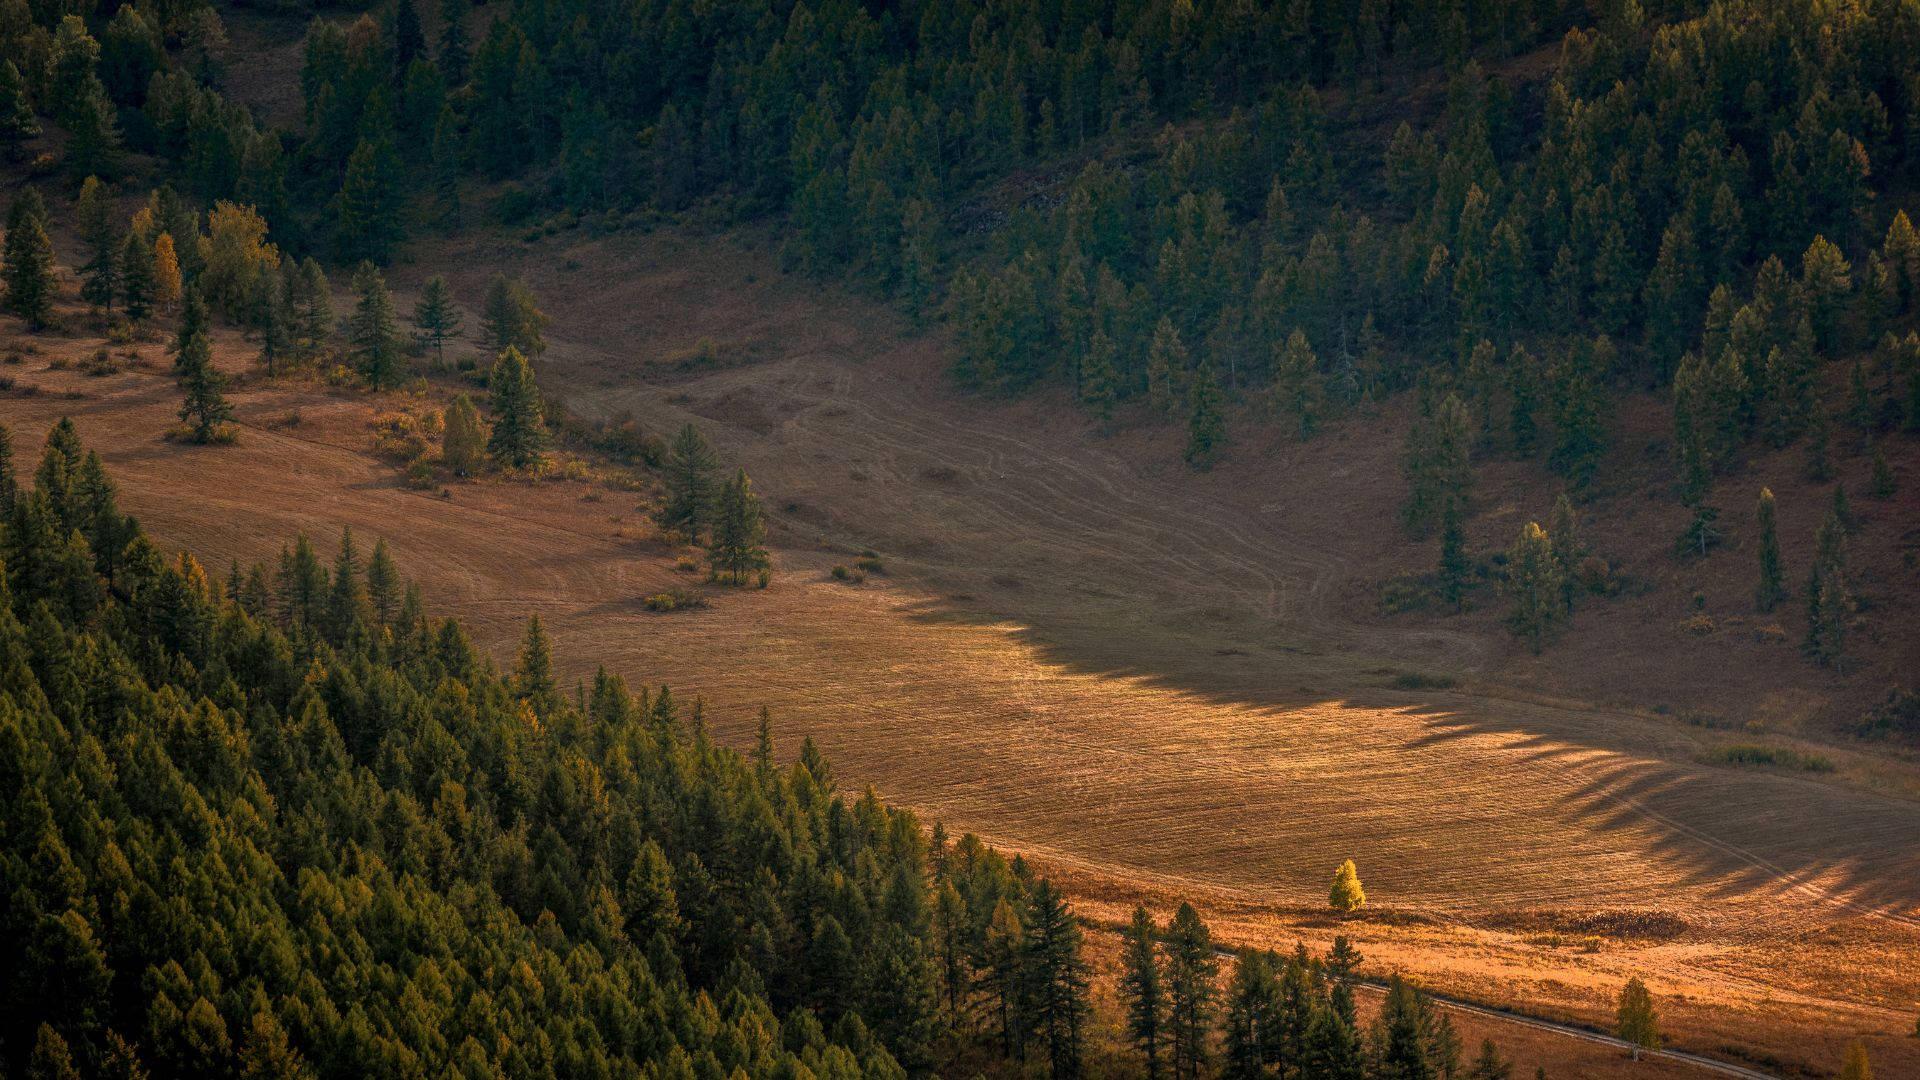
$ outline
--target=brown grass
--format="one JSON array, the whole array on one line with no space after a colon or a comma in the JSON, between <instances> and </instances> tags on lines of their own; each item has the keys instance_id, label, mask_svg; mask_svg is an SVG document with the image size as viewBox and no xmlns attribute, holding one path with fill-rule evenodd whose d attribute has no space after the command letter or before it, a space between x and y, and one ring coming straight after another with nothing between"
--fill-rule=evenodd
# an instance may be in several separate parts
<instances>
[{"instance_id":1,"label":"brown grass","mask_svg":"<svg viewBox=\"0 0 1920 1080\"><path fill-rule=\"evenodd\" d=\"M639 495L613 486L487 481L416 492L372 452L373 400L308 384L253 383L236 391L242 443L227 449L164 444L177 400L170 379L134 370L97 378L49 369L50 356L91 354L97 339L55 338L7 372L44 394L0 393L0 416L26 454L56 416L70 413L124 483L127 505L164 544L193 548L210 566L268 557L296 529L328 544L342 524L387 543L433 599L503 657L536 611L579 676L597 664L708 697L717 733L745 745L763 703L785 748L813 734L848 780L1035 858L1073 887L1088 915L1120 919L1134 901L1198 900L1227 941L1288 945L1351 933L1381 968L1403 967L1452 994L1600 1024L1628 974L1646 976L1680 1045L1711 1053L1730 1045L1827 1070L1850 1036L1867 1034L1883 1075L1920 1071L1920 1042L1907 1040L1920 987L1920 804L1870 790L1915 791L1912 765L1842 749L1831 777L1703 766L1708 731L1645 711L1684 683L1725 711L1800 729L1855 691L1749 635L1661 636L1682 610L1647 623L1676 586L1584 611L1567 638L1536 660L1517 651L1488 613L1458 619L1383 616L1365 601L1370 583L1419 553L1384 527L1399 489L1392 415L1305 446L1244 444L1213 474L1187 473L1166 430L1131 429L1101 441L1054 402L957 399L943 383L936 346L854 299L782 281L748 237L563 239L532 247L477 237L394 274L403 287L444 264L464 299L480 295L483 269L503 264L527 274L556 319L544 380L589 418L628 410L653 432L696 418L768 497L780 549L770 590L713 590L709 608L651 617L642 599L686 583L642 519ZM763 350L774 359L655 386L629 377L629 356L675 355L703 335ZM1488 469L1474 539L1494 544L1548 505L1517 467ZM1628 573L1691 580L1627 543L1636 515L1607 503L1589 531ZM1378 911L1340 923L1320 911L1333 865L1355 856ZM865 547L880 553L890 573L855 590L830 580L828 566ZM1388 690L1395 671L1462 676L1462 690ZM1805 555L1812 519L1781 496L1789 560ZM1891 630L1865 651L1879 672L1912 653ZM220 363L238 369L252 350L223 332Z\"/></svg>"}]
</instances>

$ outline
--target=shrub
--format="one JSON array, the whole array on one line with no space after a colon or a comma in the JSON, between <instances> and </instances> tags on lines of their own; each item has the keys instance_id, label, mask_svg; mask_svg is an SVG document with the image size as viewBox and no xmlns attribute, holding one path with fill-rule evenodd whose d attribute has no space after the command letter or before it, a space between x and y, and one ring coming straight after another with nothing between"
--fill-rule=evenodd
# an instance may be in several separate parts
<instances>
[{"instance_id":1,"label":"shrub","mask_svg":"<svg viewBox=\"0 0 1920 1080\"><path fill-rule=\"evenodd\" d=\"M389 460L404 464L420 458L427 452L429 444L419 419L412 414L403 412L388 412L376 415L372 422L376 452Z\"/></svg>"},{"instance_id":2,"label":"shrub","mask_svg":"<svg viewBox=\"0 0 1920 1080\"><path fill-rule=\"evenodd\" d=\"M674 569L679 572L686 573L694 573L700 570L699 560L690 555L681 555L674 561Z\"/></svg>"},{"instance_id":3,"label":"shrub","mask_svg":"<svg viewBox=\"0 0 1920 1080\"><path fill-rule=\"evenodd\" d=\"M1829 759L1818 754L1805 754L1791 749L1760 744L1736 744L1719 748L1709 759L1715 763L1734 766L1769 766L1797 771L1826 773L1833 772L1837 766Z\"/></svg>"},{"instance_id":4,"label":"shrub","mask_svg":"<svg viewBox=\"0 0 1920 1080\"><path fill-rule=\"evenodd\" d=\"M863 582L866 578L865 572L855 569L851 569L843 564L836 564L831 568L830 575L835 580L853 583Z\"/></svg>"},{"instance_id":5,"label":"shrub","mask_svg":"<svg viewBox=\"0 0 1920 1080\"><path fill-rule=\"evenodd\" d=\"M108 349L103 347L99 349L81 364L83 374L93 377L101 377L115 374L119 369Z\"/></svg>"},{"instance_id":6,"label":"shrub","mask_svg":"<svg viewBox=\"0 0 1920 1080\"><path fill-rule=\"evenodd\" d=\"M1712 634L1716 627L1713 618L1704 612L1696 612L1680 623L1680 627L1683 632L1696 636L1703 636Z\"/></svg>"},{"instance_id":7,"label":"shrub","mask_svg":"<svg viewBox=\"0 0 1920 1080\"><path fill-rule=\"evenodd\" d=\"M1898 687L1890 689L1882 703L1863 715L1858 726L1861 734L1876 737L1891 735L1920 736L1920 693Z\"/></svg>"},{"instance_id":8,"label":"shrub","mask_svg":"<svg viewBox=\"0 0 1920 1080\"><path fill-rule=\"evenodd\" d=\"M857 570L869 574L884 574L885 570L882 562L879 558L867 555L855 561L854 566Z\"/></svg>"},{"instance_id":9,"label":"shrub","mask_svg":"<svg viewBox=\"0 0 1920 1080\"><path fill-rule=\"evenodd\" d=\"M648 611L662 613L706 607L704 598L684 588L676 587L645 597L642 604Z\"/></svg>"},{"instance_id":10,"label":"shrub","mask_svg":"<svg viewBox=\"0 0 1920 1080\"><path fill-rule=\"evenodd\" d=\"M1403 690L1446 690L1456 688L1459 680L1449 675L1412 672L1398 674L1391 683L1392 688Z\"/></svg>"}]
</instances>

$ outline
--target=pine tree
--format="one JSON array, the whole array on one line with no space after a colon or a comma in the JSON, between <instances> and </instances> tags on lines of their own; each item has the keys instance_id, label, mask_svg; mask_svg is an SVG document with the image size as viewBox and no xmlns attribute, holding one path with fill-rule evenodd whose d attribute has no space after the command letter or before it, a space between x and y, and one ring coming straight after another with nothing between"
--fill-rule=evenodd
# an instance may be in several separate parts
<instances>
[{"instance_id":1,"label":"pine tree","mask_svg":"<svg viewBox=\"0 0 1920 1080\"><path fill-rule=\"evenodd\" d=\"M439 228L450 232L458 230L462 222L462 207L460 198L461 148L457 117L450 106L443 106L433 131L430 153L432 171L433 221Z\"/></svg>"},{"instance_id":2,"label":"pine tree","mask_svg":"<svg viewBox=\"0 0 1920 1080\"><path fill-rule=\"evenodd\" d=\"M1512 632L1525 640L1534 654L1540 653L1546 640L1564 616L1564 603L1550 540L1538 524L1531 522L1524 526L1509 554L1507 573L1508 589L1514 605L1506 621Z\"/></svg>"},{"instance_id":3,"label":"pine tree","mask_svg":"<svg viewBox=\"0 0 1920 1080\"><path fill-rule=\"evenodd\" d=\"M1374 1036L1377 1075L1402 1080L1432 1080L1436 1073L1428 1053L1429 1009L1417 990L1395 974L1390 980Z\"/></svg>"},{"instance_id":4,"label":"pine tree","mask_svg":"<svg viewBox=\"0 0 1920 1080\"><path fill-rule=\"evenodd\" d=\"M482 312L483 339L490 350L498 352L511 347L517 349L530 360L537 359L546 347L543 335L548 319L539 309L531 292L521 281L497 273L490 283Z\"/></svg>"},{"instance_id":5,"label":"pine tree","mask_svg":"<svg viewBox=\"0 0 1920 1080\"><path fill-rule=\"evenodd\" d=\"M767 568L770 564L764 545L764 521L759 501L744 470L736 470L734 476L722 489L716 504L708 548L712 579L736 585L744 584L751 573Z\"/></svg>"},{"instance_id":6,"label":"pine tree","mask_svg":"<svg viewBox=\"0 0 1920 1080\"><path fill-rule=\"evenodd\" d=\"M443 0L440 6L441 28L437 61L450 87L461 87L467 82L470 47L465 24L471 6L469 0Z\"/></svg>"},{"instance_id":7,"label":"pine tree","mask_svg":"<svg viewBox=\"0 0 1920 1080\"><path fill-rule=\"evenodd\" d=\"M1884 501L1892 497L1897 491L1897 483L1884 452L1884 448L1876 441L1872 451L1869 495L1876 500Z\"/></svg>"},{"instance_id":8,"label":"pine tree","mask_svg":"<svg viewBox=\"0 0 1920 1080\"><path fill-rule=\"evenodd\" d=\"M361 567L350 529L343 527L340 546L331 576L326 607L325 629L328 639L337 645L345 644L364 621L367 601L361 578Z\"/></svg>"},{"instance_id":9,"label":"pine tree","mask_svg":"<svg viewBox=\"0 0 1920 1080\"><path fill-rule=\"evenodd\" d=\"M392 297L381 274L371 262L363 260L353 276L352 287L356 297L355 311L350 322L350 338L355 350L356 367L372 389L381 390L397 385L405 373L400 348Z\"/></svg>"},{"instance_id":10,"label":"pine tree","mask_svg":"<svg viewBox=\"0 0 1920 1080\"><path fill-rule=\"evenodd\" d=\"M495 420L487 451L501 467L528 468L541 463L549 437L543 414L543 405L531 366L518 348L509 345L499 356L489 374L488 385Z\"/></svg>"},{"instance_id":11,"label":"pine tree","mask_svg":"<svg viewBox=\"0 0 1920 1080\"><path fill-rule=\"evenodd\" d=\"M460 393L454 398L445 412L442 451L443 464L456 476L465 477L473 475L483 468L486 458L487 436L477 410L468 394Z\"/></svg>"},{"instance_id":12,"label":"pine tree","mask_svg":"<svg viewBox=\"0 0 1920 1080\"><path fill-rule=\"evenodd\" d=\"M1160 1080L1161 1049L1164 1038L1167 1005L1162 984L1156 939L1157 929L1143 905L1137 905L1124 939L1119 991L1126 1011L1126 1029L1128 1042L1143 1055L1146 1080Z\"/></svg>"},{"instance_id":13,"label":"pine tree","mask_svg":"<svg viewBox=\"0 0 1920 1080\"><path fill-rule=\"evenodd\" d=\"M156 285L156 272L153 249L136 230L128 234L122 247L120 256L122 301L129 319L138 322L145 320L151 313L155 303Z\"/></svg>"},{"instance_id":14,"label":"pine tree","mask_svg":"<svg viewBox=\"0 0 1920 1080\"><path fill-rule=\"evenodd\" d=\"M1443 513L1438 578L1440 594L1445 603L1456 612L1464 610L1465 596L1470 585L1471 563L1465 551L1465 534L1461 519L1461 510L1457 501L1449 500Z\"/></svg>"},{"instance_id":15,"label":"pine tree","mask_svg":"<svg viewBox=\"0 0 1920 1080\"><path fill-rule=\"evenodd\" d=\"M81 291L82 298L95 307L110 310L119 288L120 272L120 245L115 224L111 194L96 176L88 176L82 186L76 208L76 225L88 259L81 268L84 279Z\"/></svg>"},{"instance_id":16,"label":"pine tree","mask_svg":"<svg viewBox=\"0 0 1920 1080\"><path fill-rule=\"evenodd\" d=\"M668 495L657 519L661 527L677 531L695 542L712 518L713 487L712 474L716 461L704 437L696 426L690 423L682 428L670 445L664 478Z\"/></svg>"},{"instance_id":17,"label":"pine tree","mask_svg":"<svg viewBox=\"0 0 1920 1080\"><path fill-rule=\"evenodd\" d=\"M1357 867L1352 859L1347 859L1336 869L1329 895L1329 904L1332 909L1339 912L1351 912L1365 905L1366 897L1357 873Z\"/></svg>"},{"instance_id":18,"label":"pine tree","mask_svg":"<svg viewBox=\"0 0 1920 1080\"><path fill-rule=\"evenodd\" d=\"M1189 367L1189 356L1171 319L1163 316L1155 329L1149 350L1147 368L1147 385L1149 406L1157 414L1164 416L1171 415Z\"/></svg>"},{"instance_id":19,"label":"pine tree","mask_svg":"<svg viewBox=\"0 0 1920 1080\"><path fill-rule=\"evenodd\" d=\"M225 378L214 366L205 325L205 310L196 292L189 292L186 305L187 312L199 312L198 318L183 320L182 335L177 347L175 366L185 396L178 418L190 423L190 436L194 442L203 444L216 440L224 424L234 416L233 408L223 395Z\"/></svg>"},{"instance_id":20,"label":"pine tree","mask_svg":"<svg viewBox=\"0 0 1920 1080\"><path fill-rule=\"evenodd\" d=\"M405 73L413 62L426 54L425 36L416 10L412 0L398 0L393 18L392 37L396 73Z\"/></svg>"},{"instance_id":21,"label":"pine tree","mask_svg":"<svg viewBox=\"0 0 1920 1080\"><path fill-rule=\"evenodd\" d=\"M0 60L0 154L9 161L18 158L20 145L40 133L40 128L27 95L25 84L19 69L11 59Z\"/></svg>"},{"instance_id":22,"label":"pine tree","mask_svg":"<svg viewBox=\"0 0 1920 1080\"><path fill-rule=\"evenodd\" d=\"M1616 1013L1616 1035L1631 1046L1633 1057L1637 1062L1643 1050L1656 1050L1661 1041L1653 1000L1644 983L1637 977L1631 977L1623 988L1619 996Z\"/></svg>"},{"instance_id":23,"label":"pine tree","mask_svg":"<svg viewBox=\"0 0 1920 1080\"><path fill-rule=\"evenodd\" d=\"M1184 456L1189 465L1201 469L1209 468L1217 457L1225 441L1226 435L1222 395L1210 360L1203 359L1194 375L1189 392L1189 410L1188 441Z\"/></svg>"},{"instance_id":24,"label":"pine tree","mask_svg":"<svg viewBox=\"0 0 1920 1080\"><path fill-rule=\"evenodd\" d=\"M1239 956L1226 994L1222 1038L1224 1060L1220 1075L1225 1080L1262 1080L1271 1044L1275 1042L1280 1020L1280 989L1274 973L1270 953L1250 950Z\"/></svg>"},{"instance_id":25,"label":"pine tree","mask_svg":"<svg viewBox=\"0 0 1920 1080\"><path fill-rule=\"evenodd\" d=\"M1853 604L1846 581L1845 524L1835 513L1830 512L1819 529L1815 555L1807 588L1807 629L1803 644L1804 651L1820 665L1831 667L1839 664L1843 656Z\"/></svg>"},{"instance_id":26,"label":"pine tree","mask_svg":"<svg viewBox=\"0 0 1920 1080\"><path fill-rule=\"evenodd\" d=\"M1012 1059L1018 1054L1023 1056L1026 1038L1025 989L1027 978L1025 950L1025 927L1017 911L1007 897L1001 896L997 901L985 932L979 971L999 1033L1003 1056Z\"/></svg>"},{"instance_id":27,"label":"pine tree","mask_svg":"<svg viewBox=\"0 0 1920 1080\"><path fill-rule=\"evenodd\" d=\"M1194 1080L1206 1066L1207 1038L1211 1023L1218 966L1209 932L1191 905L1183 903L1168 927L1165 942L1166 957L1165 976L1168 1007L1168 1043L1174 1080Z\"/></svg>"},{"instance_id":28,"label":"pine tree","mask_svg":"<svg viewBox=\"0 0 1920 1080\"><path fill-rule=\"evenodd\" d=\"M1080 398L1099 421L1100 430L1104 433L1112 431L1119 376L1115 364L1117 349L1104 331L1096 329L1092 332L1081 368Z\"/></svg>"},{"instance_id":29,"label":"pine tree","mask_svg":"<svg viewBox=\"0 0 1920 1080\"><path fill-rule=\"evenodd\" d=\"M1551 540L1555 571L1560 581L1563 607L1566 614L1571 615L1580 582L1580 564L1585 556L1585 547L1579 535L1577 516L1569 496L1564 492L1557 497L1549 517L1547 533Z\"/></svg>"},{"instance_id":30,"label":"pine tree","mask_svg":"<svg viewBox=\"0 0 1920 1080\"><path fill-rule=\"evenodd\" d=\"M3 522L12 511L19 494L18 481L10 433L4 425L0 425L0 522ZM4 580L4 573L0 571L0 580Z\"/></svg>"},{"instance_id":31,"label":"pine tree","mask_svg":"<svg viewBox=\"0 0 1920 1080\"><path fill-rule=\"evenodd\" d=\"M53 249L46 230L47 221L45 208L37 189L28 187L14 199L9 210L3 255L0 259L0 277L5 278L7 310L21 317L33 331L43 329L51 324L56 287L53 275Z\"/></svg>"},{"instance_id":32,"label":"pine tree","mask_svg":"<svg viewBox=\"0 0 1920 1080\"><path fill-rule=\"evenodd\" d=\"M392 623L398 611L404 583L383 539L378 541L366 569L366 589L368 601L379 624L384 625Z\"/></svg>"},{"instance_id":33,"label":"pine tree","mask_svg":"<svg viewBox=\"0 0 1920 1080\"><path fill-rule=\"evenodd\" d=\"M1090 1017L1088 968L1081 956L1081 934L1064 899L1048 880L1042 879L1035 887L1030 902L1030 924L1026 938L1026 965L1031 988L1031 1019L1037 1034L1048 1045L1049 1076L1055 1080L1078 1080L1082 1073L1086 1027Z\"/></svg>"},{"instance_id":34,"label":"pine tree","mask_svg":"<svg viewBox=\"0 0 1920 1080\"><path fill-rule=\"evenodd\" d=\"M1468 1080L1510 1080L1512 1073L1512 1064L1500 1057L1496 1044L1490 1039L1484 1039L1481 1045L1480 1052L1471 1065L1466 1075Z\"/></svg>"},{"instance_id":35,"label":"pine tree","mask_svg":"<svg viewBox=\"0 0 1920 1080\"><path fill-rule=\"evenodd\" d=\"M459 336L461 318L453 303L444 277L436 274L424 284L413 312L413 319L419 337L423 344L435 351L438 366L444 367L444 348L447 341Z\"/></svg>"},{"instance_id":36,"label":"pine tree","mask_svg":"<svg viewBox=\"0 0 1920 1080\"><path fill-rule=\"evenodd\" d=\"M516 698L530 707L536 717L544 720L559 710L562 700L553 674L551 644L538 615L534 614L529 618L520 653L513 673L513 686Z\"/></svg>"},{"instance_id":37,"label":"pine tree","mask_svg":"<svg viewBox=\"0 0 1920 1080\"><path fill-rule=\"evenodd\" d=\"M343 259L386 263L401 232L398 166L389 140L384 138L376 142L363 139L348 158L345 175L338 197L338 248Z\"/></svg>"},{"instance_id":38,"label":"pine tree","mask_svg":"<svg viewBox=\"0 0 1920 1080\"><path fill-rule=\"evenodd\" d=\"M1282 347L1276 349L1273 394L1281 408L1295 417L1298 437L1304 442L1317 432L1325 411L1325 389L1319 361L1303 331L1295 329Z\"/></svg>"},{"instance_id":39,"label":"pine tree","mask_svg":"<svg viewBox=\"0 0 1920 1080\"><path fill-rule=\"evenodd\" d=\"M304 347L309 354L317 356L323 354L335 330L331 286L324 271L315 259L309 255L300 265L294 299L296 337L305 343Z\"/></svg>"},{"instance_id":40,"label":"pine tree","mask_svg":"<svg viewBox=\"0 0 1920 1080\"><path fill-rule=\"evenodd\" d=\"M1515 456L1524 460L1533 458L1538 446L1539 372L1537 360L1522 347L1516 346L1510 359L1508 373L1508 388L1510 397L1509 432Z\"/></svg>"},{"instance_id":41,"label":"pine tree","mask_svg":"<svg viewBox=\"0 0 1920 1080\"><path fill-rule=\"evenodd\" d=\"M1755 604L1762 612L1771 612L1786 595L1784 587L1776 525L1775 498L1770 489L1763 487L1759 495L1755 516L1758 533L1758 563L1759 583L1756 591Z\"/></svg>"},{"instance_id":42,"label":"pine tree","mask_svg":"<svg viewBox=\"0 0 1920 1080\"><path fill-rule=\"evenodd\" d=\"M293 351L293 309L287 286L287 276L279 267L261 272L255 279L251 321L259 332L261 362L269 378L279 375L281 360Z\"/></svg>"},{"instance_id":43,"label":"pine tree","mask_svg":"<svg viewBox=\"0 0 1920 1080\"><path fill-rule=\"evenodd\" d=\"M1452 503L1465 507L1472 480L1470 453L1472 435L1467 410L1458 397L1450 393L1434 407L1430 416L1418 419L1408 433L1406 453L1407 502L1403 505L1403 520L1410 534L1424 537Z\"/></svg>"},{"instance_id":44,"label":"pine tree","mask_svg":"<svg viewBox=\"0 0 1920 1080\"><path fill-rule=\"evenodd\" d=\"M113 176L119 171L121 145L114 107L96 76L63 111L62 121L70 133L66 158L67 171L74 176L98 175Z\"/></svg>"}]
</instances>

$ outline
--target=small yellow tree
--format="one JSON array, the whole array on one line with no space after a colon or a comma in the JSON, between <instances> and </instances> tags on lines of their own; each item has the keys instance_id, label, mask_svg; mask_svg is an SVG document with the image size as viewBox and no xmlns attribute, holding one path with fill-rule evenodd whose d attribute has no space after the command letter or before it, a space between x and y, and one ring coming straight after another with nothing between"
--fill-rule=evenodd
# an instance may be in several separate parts
<instances>
[{"instance_id":1,"label":"small yellow tree","mask_svg":"<svg viewBox=\"0 0 1920 1080\"><path fill-rule=\"evenodd\" d=\"M470 476L480 471L485 463L486 431L475 407L467 395L460 393L446 410L442 448L444 465L457 476Z\"/></svg>"},{"instance_id":2,"label":"small yellow tree","mask_svg":"<svg viewBox=\"0 0 1920 1080\"><path fill-rule=\"evenodd\" d=\"M1357 871L1356 865L1352 859L1346 859L1335 872L1330 892L1330 905L1335 911L1350 912L1364 906L1366 899Z\"/></svg>"},{"instance_id":3,"label":"small yellow tree","mask_svg":"<svg viewBox=\"0 0 1920 1080\"><path fill-rule=\"evenodd\" d=\"M169 233L161 232L155 240L155 247L153 299L156 306L165 311L171 311L181 300L183 286L181 272L173 238Z\"/></svg>"},{"instance_id":4,"label":"small yellow tree","mask_svg":"<svg viewBox=\"0 0 1920 1080\"><path fill-rule=\"evenodd\" d=\"M1644 983L1638 977L1631 977L1620 993L1617 1012L1617 1036L1630 1044L1634 1060L1639 1060L1642 1051L1656 1049L1660 1042L1657 1019L1651 995Z\"/></svg>"},{"instance_id":5,"label":"small yellow tree","mask_svg":"<svg viewBox=\"0 0 1920 1080\"><path fill-rule=\"evenodd\" d=\"M1873 1080L1873 1075L1864 1044L1856 1038L1849 1044L1839 1080Z\"/></svg>"}]
</instances>

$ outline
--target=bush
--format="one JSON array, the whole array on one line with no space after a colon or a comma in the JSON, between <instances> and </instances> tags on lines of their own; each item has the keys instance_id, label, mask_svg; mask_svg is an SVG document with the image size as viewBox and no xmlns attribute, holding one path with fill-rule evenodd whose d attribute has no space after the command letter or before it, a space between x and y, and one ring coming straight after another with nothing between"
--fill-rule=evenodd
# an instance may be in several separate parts
<instances>
[{"instance_id":1,"label":"bush","mask_svg":"<svg viewBox=\"0 0 1920 1080\"><path fill-rule=\"evenodd\" d=\"M643 600L643 606L649 611L661 613L700 608L706 607L705 598L682 587L675 587L666 591L648 596Z\"/></svg>"},{"instance_id":2,"label":"bush","mask_svg":"<svg viewBox=\"0 0 1920 1080\"><path fill-rule=\"evenodd\" d=\"M381 456L398 463L408 464L424 456L429 448L429 442L419 418L410 413L400 412L389 412L376 415L372 422L376 452Z\"/></svg>"},{"instance_id":3,"label":"bush","mask_svg":"<svg viewBox=\"0 0 1920 1080\"><path fill-rule=\"evenodd\" d=\"M1760 744L1735 744L1720 748L1709 758L1714 763L1736 766L1769 766L1797 771L1827 773L1835 771L1836 766L1829 758L1815 754L1805 754L1791 749Z\"/></svg>"},{"instance_id":4,"label":"bush","mask_svg":"<svg viewBox=\"0 0 1920 1080\"><path fill-rule=\"evenodd\" d=\"M878 558L871 555L867 555L855 561L854 566L857 570L869 574L885 574L883 562Z\"/></svg>"},{"instance_id":5,"label":"bush","mask_svg":"<svg viewBox=\"0 0 1920 1080\"><path fill-rule=\"evenodd\" d=\"M115 374L119 369L108 349L103 347L99 349L81 364L83 374L93 377L101 377Z\"/></svg>"},{"instance_id":6,"label":"bush","mask_svg":"<svg viewBox=\"0 0 1920 1080\"><path fill-rule=\"evenodd\" d=\"M694 573L699 571L700 565L697 559L689 555L681 555L675 560L674 567L676 571L684 573Z\"/></svg>"},{"instance_id":7,"label":"bush","mask_svg":"<svg viewBox=\"0 0 1920 1080\"><path fill-rule=\"evenodd\" d=\"M1458 679L1449 675L1412 672L1398 674L1390 683L1392 688L1402 690L1449 690L1458 686Z\"/></svg>"},{"instance_id":8,"label":"bush","mask_svg":"<svg viewBox=\"0 0 1920 1080\"><path fill-rule=\"evenodd\" d=\"M1889 690L1885 699L1877 706L1862 716L1858 726L1860 734L1871 737L1884 737L1889 735L1920 736L1920 693L1897 687Z\"/></svg>"},{"instance_id":9,"label":"bush","mask_svg":"<svg viewBox=\"0 0 1920 1080\"><path fill-rule=\"evenodd\" d=\"M836 564L831 568L830 575L835 580L852 583L864 582L866 575L860 570L850 568L843 564Z\"/></svg>"},{"instance_id":10,"label":"bush","mask_svg":"<svg viewBox=\"0 0 1920 1080\"><path fill-rule=\"evenodd\" d=\"M1715 622L1711 616L1703 612L1696 612L1680 623L1680 628L1683 632L1696 636L1704 636L1712 634L1716 628Z\"/></svg>"}]
</instances>

